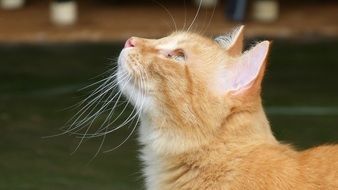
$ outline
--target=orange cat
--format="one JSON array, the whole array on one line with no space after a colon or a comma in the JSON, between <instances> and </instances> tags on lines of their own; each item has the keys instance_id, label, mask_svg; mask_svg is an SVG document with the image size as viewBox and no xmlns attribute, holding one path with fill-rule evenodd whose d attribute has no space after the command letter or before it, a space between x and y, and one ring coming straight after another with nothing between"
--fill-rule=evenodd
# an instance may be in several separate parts
<instances>
[{"instance_id":1,"label":"orange cat","mask_svg":"<svg viewBox=\"0 0 338 190\"><path fill-rule=\"evenodd\" d=\"M259 190L263 189L298 190L331 190L338 189L338 146L322 146L302 152L298 152L286 145L281 144L274 138L262 106L260 94L262 81L267 60L270 42L266 41L259 43L246 52L242 53L243 35L243 26L227 36L221 36L213 40L193 33L183 32L176 32L167 37L156 40L132 37L127 42L119 57L118 66L118 83L122 92L134 105L138 109L141 120L141 125L139 129L139 141L143 145L141 158L144 162L144 174L146 181L146 189L151 190ZM127 75L131 80L123 80Z\"/></svg>"}]
</instances>

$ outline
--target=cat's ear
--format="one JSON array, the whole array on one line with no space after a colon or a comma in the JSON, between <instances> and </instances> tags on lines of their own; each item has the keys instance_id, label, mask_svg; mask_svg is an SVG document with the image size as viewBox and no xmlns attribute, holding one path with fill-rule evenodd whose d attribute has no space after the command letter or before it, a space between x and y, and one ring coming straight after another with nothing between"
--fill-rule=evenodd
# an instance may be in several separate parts
<instances>
[{"instance_id":1,"label":"cat's ear","mask_svg":"<svg viewBox=\"0 0 338 190\"><path fill-rule=\"evenodd\" d=\"M243 50L244 31L244 25L241 26L235 29L235 31L233 33L232 41L228 48L227 49L229 55L233 56L237 56L241 54Z\"/></svg>"},{"instance_id":2,"label":"cat's ear","mask_svg":"<svg viewBox=\"0 0 338 190\"><path fill-rule=\"evenodd\" d=\"M227 82L228 84L227 91L231 91L236 93L239 92L239 93L244 91L257 92L259 93L263 77L265 70L270 43L269 41L263 41L244 53L242 56L238 57L232 65L227 69L228 77Z\"/></svg>"},{"instance_id":3,"label":"cat's ear","mask_svg":"<svg viewBox=\"0 0 338 190\"><path fill-rule=\"evenodd\" d=\"M241 54L243 50L244 29L244 25L243 25L236 28L230 33L226 35L220 36L216 38L215 39L216 42L222 47L226 49L229 55L233 56L237 56Z\"/></svg>"}]
</instances>

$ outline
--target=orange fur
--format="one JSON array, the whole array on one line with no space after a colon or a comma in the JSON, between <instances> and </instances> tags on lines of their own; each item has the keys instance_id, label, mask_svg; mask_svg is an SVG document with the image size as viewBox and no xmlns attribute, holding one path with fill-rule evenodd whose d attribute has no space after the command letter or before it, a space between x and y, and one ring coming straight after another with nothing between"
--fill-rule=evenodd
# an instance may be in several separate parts
<instances>
[{"instance_id":1,"label":"orange fur","mask_svg":"<svg viewBox=\"0 0 338 190\"><path fill-rule=\"evenodd\" d=\"M132 77L133 82L129 84L133 92L121 89L124 94L130 99L134 99L134 94L142 94L147 101L145 106L141 108L140 142L143 146L141 157L145 163L144 172L147 190L204 190L211 189L215 190L272 189L280 189L333 190L338 188L338 146L323 146L300 152L295 151L292 147L281 144L274 138L262 106L260 97L261 85L265 68L266 58L254 80L246 88L239 91L224 91L216 84L218 80L218 71L223 68L229 68L242 57L242 28L231 43L222 47L211 39L192 33L178 32L162 39L152 40L137 38L130 39L134 47L126 48L120 57L119 70L122 70ZM164 52L177 50L183 50L185 54L185 61L179 61L168 58Z\"/></svg>"}]
</instances>

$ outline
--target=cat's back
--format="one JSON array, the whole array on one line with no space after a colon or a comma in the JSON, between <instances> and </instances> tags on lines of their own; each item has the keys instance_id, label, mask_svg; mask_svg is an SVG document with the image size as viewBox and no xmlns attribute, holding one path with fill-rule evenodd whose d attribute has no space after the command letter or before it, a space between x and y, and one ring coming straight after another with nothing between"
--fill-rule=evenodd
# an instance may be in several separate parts
<instances>
[{"instance_id":1,"label":"cat's back","mask_svg":"<svg viewBox=\"0 0 338 190\"><path fill-rule=\"evenodd\" d=\"M301 166L301 170L304 176L308 182L313 184L317 186L317 189L323 189L332 190L330 189L338 190L338 145L326 145L313 148L300 152L299 162Z\"/></svg>"},{"instance_id":2,"label":"cat's back","mask_svg":"<svg viewBox=\"0 0 338 190\"><path fill-rule=\"evenodd\" d=\"M295 151L287 145L279 145L275 146L265 145L255 149L249 154L240 167L243 172L239 176L237 183L234 183L231 189L241 190L242 189L293 189L322 190L338 190L338 146L329 145L317 147L300 152Z\"/></svg>"}]
</instances>

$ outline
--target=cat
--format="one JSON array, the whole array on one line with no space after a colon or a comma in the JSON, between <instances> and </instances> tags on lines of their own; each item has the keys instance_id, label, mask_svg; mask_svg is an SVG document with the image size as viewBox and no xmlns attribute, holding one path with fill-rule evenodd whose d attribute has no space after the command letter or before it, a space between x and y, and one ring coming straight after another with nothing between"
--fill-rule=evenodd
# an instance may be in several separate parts
<instances>
[{"instance_id":1,"label":"cat","mask_svg":"<svg viewBox=\"0 0 338 190\"><path fill-rule=\"evenodd\" d=\"M143 172L147 190L278 190L325 190L331 190L338 189L338 145L326 145L299 152L294 150L291 146L279 143L273 135L261 102L261 86L267 62L271 41L262 41L243 53L243 47L244 25L229 34L212 39L192 32L175 32L168 36L160 39L146 39L135 37L128 39L118 59L117 81L121 91L139 112L141 123L139 129L139 141L142 146L141 157L144 164ZM130 81L122 80L126 75L130 77Z\"/></svg>"}]
</instances>

